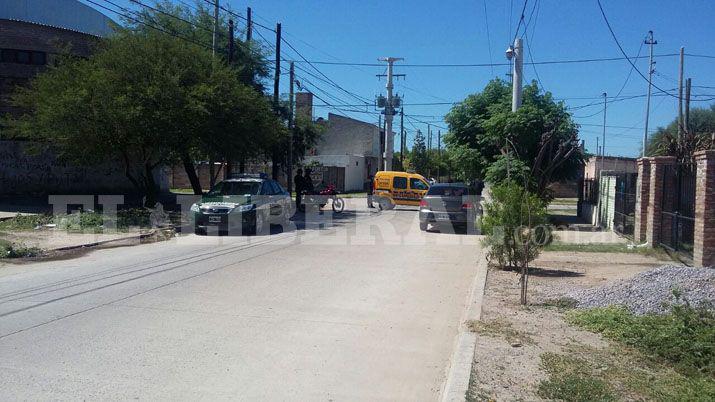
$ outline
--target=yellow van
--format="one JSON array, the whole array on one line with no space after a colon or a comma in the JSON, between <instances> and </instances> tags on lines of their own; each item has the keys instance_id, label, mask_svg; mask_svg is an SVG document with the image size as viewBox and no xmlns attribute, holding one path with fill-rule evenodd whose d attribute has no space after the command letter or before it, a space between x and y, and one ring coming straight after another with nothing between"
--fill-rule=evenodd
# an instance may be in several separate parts
<instances>
[{"instance_id":1,"label":"yellow van","mask_svg":"<svg viewBox=\"0 0 715 402\"><path fill-rule=\"evenodd\" d=\"M381 209L392 209L396 205L400 205L419 206L420 201L429 188L429 184L425 178L419 174L396 171L378 171L375 175L373 183L373 197Z\"/></svg>"}]
</instances>

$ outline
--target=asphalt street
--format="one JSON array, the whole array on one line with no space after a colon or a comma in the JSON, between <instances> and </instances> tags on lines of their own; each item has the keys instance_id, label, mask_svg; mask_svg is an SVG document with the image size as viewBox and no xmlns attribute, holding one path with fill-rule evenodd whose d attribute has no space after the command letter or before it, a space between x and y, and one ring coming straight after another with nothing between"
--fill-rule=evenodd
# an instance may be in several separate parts
<instances>
[{"instance_id":1,"label":"asphalt street","mask_svg":"<svg viewBox=\"0 0 715 402\"><path fill-rule=\"evenodd\" d=\"M333 219L329 213L317 217L324 224L274 230L270 236L243 237L186 235L166 242L94 251L80 258L0 267L0 400L93 399L200 400L436 400L440 395L476 271L475 262L481 250L477 236L419 231L416 210L400 209L378 213L360 209Z\"/></svg>"}]
</instances>

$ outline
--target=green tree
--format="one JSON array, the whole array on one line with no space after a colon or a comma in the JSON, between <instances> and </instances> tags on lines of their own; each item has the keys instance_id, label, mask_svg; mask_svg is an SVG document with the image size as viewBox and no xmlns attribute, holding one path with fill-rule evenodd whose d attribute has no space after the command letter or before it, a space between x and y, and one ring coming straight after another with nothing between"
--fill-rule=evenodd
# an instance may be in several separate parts
<instances>
[{"instance_id":1,"label":"green tree","mask_svg":"<svg viewBox=\"0 0 715 402\"><path fill-rule=\"evenodd\" d=\"M121 163L126 176L147 199L147 204L153 204L158 192L153 173L160 166L182 160L190 176L195 176L193 161L203 155L220 160L230 159L260 148L268 148L285 137L285 130L262 95L241 82L237 74L223 63L213 60L208 50L157 31L138 31L124 30L102 42L94 55L86 59L66 57L33 80L29 88L20 89L14 96L14 103L27 112L9 124L13 132L27 137L49 141L56 145L62 157L78 164L102 163L112 159ZM192 183L195 192L200 193L201 189L197 181Z\"/></svg>"},{"instance_id":2,"label":"green tree","mask_svg":"<svg viewBox=\"0 0 715 402\"><path fill-rule=\"evenodd\" d=\"M575 178L584 160L577 139L577 126L572 120L563 103L556 103L549 92L539 93L538 85L534 82L524 87L522 106L515 112L511 112L511 88L504 80L496 79L490 82L481 93L470 95L461 103L453 107L446 117L450 132L445 138L451 160L458 170L456 174L463 180L486 177L488 169L499 159L518 160L528 167L530 188L543 198L548 196L546 188L552 181ZM505 178L507 172L499 173L492 167L491 178ZM511 164L504 162L497 165L505 169Z\"/></svg>"},{"instance_id":3,"label":"green tree","mask_svg":"<svg viewBox=\"0 0 715 402\"><path fill-rule=\"evenodd\" d=\"M682 139L678 142L678 123L676 119L665 127L659 127L656 131L649 139L646 150L646 155L651 156L664 156L666 155L675 156L680 160L686 161L691 160L694 152L700 150L713 148L713 134L715 134L715 103L708 108L695 108L690 110L689 122Z\"/></svg>"},{"instance_id":4,"label":"green tree","mask_svg":"<svg viewBox=\"0 0 715 402\"><path fill-rule=\"evenodd\" d=\"M411 166L414 170L416 172L423 175L426 175L429 167L429 157L427 151L426 145L425 138L421 131L417 130L412 149L411 153L410 162Z\"/></svg>"}]
</instances>

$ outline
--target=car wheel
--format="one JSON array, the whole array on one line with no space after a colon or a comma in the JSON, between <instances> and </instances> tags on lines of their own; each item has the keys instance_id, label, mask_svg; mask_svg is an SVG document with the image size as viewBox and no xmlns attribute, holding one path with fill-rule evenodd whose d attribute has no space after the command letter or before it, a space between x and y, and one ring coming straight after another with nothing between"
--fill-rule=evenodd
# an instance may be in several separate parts
<instances>
[{"instance_id":1,"label":"car wheel","mask_svg":"<svg viewBox=\"0 0 715 402\"><path fill-rule=\"evenodd\" d=\"M419 225L421 231L426 231L428 227L428 223L425 221L421 221L420 220Z\"/></svg>"},{"instance_id":2,"label":"car wheel","mask_svg":"<svg viewBox=\"0 0 715 402\"><path fill-rule=\"evenodd\" d=\"M206 235L206 233L205 229L199 228L201 227L196 226L194 230L194 233L197 235L202 235L200 236Z\"/></svg>"}]
</instances>

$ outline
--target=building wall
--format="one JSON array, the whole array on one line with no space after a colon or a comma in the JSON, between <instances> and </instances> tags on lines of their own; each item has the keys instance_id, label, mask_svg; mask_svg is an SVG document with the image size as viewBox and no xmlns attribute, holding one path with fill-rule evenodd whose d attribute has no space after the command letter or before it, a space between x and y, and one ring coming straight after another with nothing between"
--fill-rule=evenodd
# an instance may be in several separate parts
<instances>
[{"instance_id":1,"label":"building wall","mask_svg":"<svg viewBox=\"0 0 715 402\"><path fill-rule=\"evenodd\" d=\"M344 172L345 176L344 179L345 191L363 191L364 187L364 183L367 179L367 165L371 159L356 155L317 155L305 157L304 164L308 164L314 161L319 163L323 166L336 167L340 167L345 168Z\"/></svg>"},{"instance_id":2,"label":"building wall","mask_svg":"<svg viewBox=\"0 0 715 402\"><path fill-rule=\"evenodd\" d=\"M20 141L0 140L0 195L85 194L130 194L135 192L135 188L126 177L118 163L110 163L100 166L73 166L58 159L57 155L50 146L26 141ZM168 189L168 182L162 169L156 172L155 176L162 190Z\"/></svg>"},{"instance_id":3,"label":"building wall","mask_svg":"<svg viewBox=\"0 0 715 402\"><path fill-rule=\"evenodd\" d=\"M313 155L350 155L377 156L379 153L379 130L376 125L337 115L330 113L326 124L326 128L316 146Z\"/></svg>"},{"instance_id":4,"label":"building wall","mask_svg":"<svg viewBox=\"0 0 715 402\"><path fill-rule=\"evenodd\" d=\"M90 35L70 30L32 23L4 19L0 19L0 51L9 50L29 51L44 54L45 64L27 64L16 62L3 62L2 54L0 54L0 115L7 113L19 113L19 111L9 105L9 98L17 85L27 85L31 78L45 70L47 66L53 63L58 53L64 48L70 49L73 54L83 57L88 57L97 41L97 37Z\"/></svg>"},{"instance_id":5,"label":"building wall","mask_svg":"<svg viewBox=\"0 0 715 402\"><path fill-rule=\"evenodd\" d=\"M637 164L635 158L613 157L605 157L601 162L601 158L593 156L587 161L584 170L584 179L591 179L593 178L598 179L599 173L603 170L631 173L637 173Z\"/></svg>"}]
</instances>

